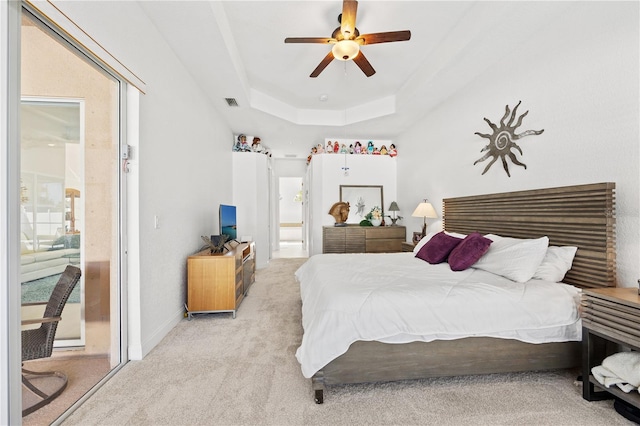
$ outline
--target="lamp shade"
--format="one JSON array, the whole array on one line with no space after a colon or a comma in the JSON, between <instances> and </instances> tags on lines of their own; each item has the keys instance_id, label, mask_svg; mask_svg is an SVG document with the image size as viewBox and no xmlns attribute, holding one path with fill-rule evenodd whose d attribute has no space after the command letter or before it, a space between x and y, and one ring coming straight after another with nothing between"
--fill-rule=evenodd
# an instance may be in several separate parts
<instances>
[{"instance_id":1,"label":"lamp shade","mask_svg":"<svg viewBox=\"0 0 640 426\"><path fill-rule=\"evenodd\" d=\"M425 200L418 205L411 216L416 217L422 217L423 221L422 236L424 237L426 234L426 218L436 218L438 217L436 212L432 205L425 199Z\"/></svg>"},{"instance_id":2,"label":"lamp shade","mask_svg":"<svg viewBox=\"0 0 640 426\"><path fill-rule=\"evenodd\" d=\"M435 210L431 204L426 200L425 200L419 204L411 215L414 217L433 218L437 218L438 216Z\"/></svg>"},{"instance_id":3,"label":"lamp shade","mask_svg":"<svg viewBox=\"0 0 640 426\"><path fill-rule=\"evenodd\" d=\"M392 212L395 211L400 211L399 207L395 201L393 201L388 209L388 211Z\"/></svg>"},{"instance_id":4,"label":"lamp shade","mask_svg":"<svg viewBox=\"0 0 640 426\"><path fill-rule=\"evenodd\" d=\"M332 51L335 58L339 60L345 61L353 59L359 52L359 44L352 40L340 40L333 46Z\"/></svg>"}]
</instances>

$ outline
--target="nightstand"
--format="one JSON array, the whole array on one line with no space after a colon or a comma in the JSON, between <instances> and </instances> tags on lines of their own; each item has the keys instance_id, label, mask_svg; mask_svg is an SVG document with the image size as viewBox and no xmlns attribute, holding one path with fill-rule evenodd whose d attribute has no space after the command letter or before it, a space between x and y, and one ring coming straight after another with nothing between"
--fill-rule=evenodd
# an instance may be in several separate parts
<instances>
[{"instance_id":1,"label":"nightstand","mask_svg":"<svg viewBox=\"0 0 640 426\"><path fill-rule=\"evenodd\" d=\"M640 298L637 288L605 288L601 289L584 289L582 297L582 312L583 334L582 338L583 388L583 398L590 401L617 397L640 409L640 395L635 390L627 394L614 385L608 388L598 382L591 374L591 368L602 363L603 359L612 353L619 352L619 350L607 351L608 346L618 345L631 350L640 351Z\"/></svg>"},{"instance_id":2,"label":"nightstand","mask_svg":"<svg viewBox=\"0 0 640 426\"><path fill-rule=\"evenodd\" d=\"M401 249L402 252L412 252L415 246L412 242L402 242Z\"/></svg>"}]
</instances>

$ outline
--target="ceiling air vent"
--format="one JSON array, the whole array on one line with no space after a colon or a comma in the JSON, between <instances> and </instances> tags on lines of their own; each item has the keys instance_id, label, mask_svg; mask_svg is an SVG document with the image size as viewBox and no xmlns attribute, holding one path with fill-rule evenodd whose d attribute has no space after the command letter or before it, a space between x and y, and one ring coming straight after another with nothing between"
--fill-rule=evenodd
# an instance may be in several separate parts
<instances>
[{"instance_id":1,"label":"ceiling air vent","mask_svg":"<svg viewBox=\"0 0 640 426\"><path fill-rule=\"evenodd\" d=\"M227 102L228 106L233 107L238 107L238 104L235 98L225 98L226 102Z\"/></svg>"},{"instance_id":2,"label":"ceiling air vent","mask_svg":"<svg viewBox=\"0 0 640 426\"><path fill-rule=\"evenodd\" d=\"M285 157L288 158L297 158L297 155L295 154L285 154Z\"/></svg>"}]
</instances>

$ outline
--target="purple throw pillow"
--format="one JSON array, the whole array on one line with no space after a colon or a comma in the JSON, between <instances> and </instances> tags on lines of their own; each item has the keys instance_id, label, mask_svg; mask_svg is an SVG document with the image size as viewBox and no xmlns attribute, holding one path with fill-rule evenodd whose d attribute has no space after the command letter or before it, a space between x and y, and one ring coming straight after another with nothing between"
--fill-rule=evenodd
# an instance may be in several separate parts
<instances>
[{"instance_id":1,"label":"purple throw pillow","mask_svg":"<svg viewBox=\"0 0 640 426\"><path fill-rule=\"evenodd\" d=\"M447 234L443 231L436 234L420 249L416 255L416 257L426 261L431 264L438 264L444 262L455 247L464 240Z\"/></svg>"},{"instance_id":2,"label":"purple throw pillow","mask_svg":"<svg viewBox=\"0 0 640 426\"><path fill-rule=\"evenodd\" d=\"M483 236L479 232L474 232L465 237L463 241L455 247L449 255L448 262L452 271L462 271L470 267L479 260L482 255L488 250L492 240Z\"/></svg>"}]
</instances>

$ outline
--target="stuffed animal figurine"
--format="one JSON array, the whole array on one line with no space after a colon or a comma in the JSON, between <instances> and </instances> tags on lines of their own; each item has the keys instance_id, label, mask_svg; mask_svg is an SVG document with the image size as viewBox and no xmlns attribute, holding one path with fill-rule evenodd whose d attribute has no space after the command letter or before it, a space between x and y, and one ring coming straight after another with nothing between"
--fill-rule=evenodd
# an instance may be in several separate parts
<instances>
[{"instance_id":1,"label":"stuffed animal figurine","mask_svg":"<svg viewBox=\"0 0 640 426\"><path fill-rule=\"evenodd\" d=\"M239 137L241 141L241 145L242 151L246 152L250 152L251 151L251 147L248 144L246 135L243 134L239 136Z\"/></svg>"},{"instance_id":2,"label":"stuffed animal figurine","mask_svg":"<svg viewBox=\"0 0 640 426\"><path fill-rule=\"evenodd\" d=\"M317 153L317 149L314 145L314 147L312 147L311 151L307 158L307 164L309 164L312 158L312 156L316 154Z\"/></svg>"},{"instance_id":3,"label":"stuffed animal figurine","mask_svg":"<svg viewBox=\"0 0 640 426\"><path fill-rule=\"evenodd\" d=\"M327 144L326 152L329 153L333 153L334 151L334 146L332 141L329 141Z\"/></svg>"},{"instance_id":4,"label":"stuffed animal figurine","mask_svg":"<svg viewBox=\"0 0 640 426\"><path fill-rule=\"evenodd\" d=\"M242 152L251 151L251 149L248 144L247 141L246 135L242 134L238 135L238 136L236 144L234 146L233 150L237 152Z\"/></svg>"},{"instance_id":5,"label":"stuffed animal figurine","mask_svg":"<svg viewBox=\"0 0 640 426\"><path fill-rule=\"evenodd\" d=\"M258 137L254 137L252 143L251 148L253 152L259 152L259 153L263 152L263 148L261 144L260 143L261 139Z\"/></svg>"}]
</instances>

